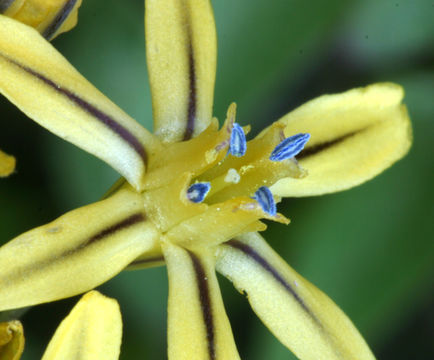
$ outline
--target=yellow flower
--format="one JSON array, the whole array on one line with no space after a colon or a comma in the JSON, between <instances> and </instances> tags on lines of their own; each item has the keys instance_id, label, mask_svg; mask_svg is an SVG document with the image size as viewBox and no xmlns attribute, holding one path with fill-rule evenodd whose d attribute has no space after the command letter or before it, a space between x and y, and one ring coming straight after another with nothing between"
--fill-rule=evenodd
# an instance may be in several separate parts
<instances>
[{"instance_id":1,"label":"yellow flower","mask_svg":"<svg viewBox=\"0 0 434 360\"><path fill-rule=\"evenodd\" d=\"M95 291L91 291L83 296L70 313L61 323L50 342L41 360L66 360L70 359L93 360L115 360L119 357L122 333L122 324L121 315L118 303L114 300L106 297ZM0 323L0 360L20 360L24 347L24 334L22 325L18 320Z\"/></svg>"},{"instance_id":2,"label":"yellow flower","mask_svg":"<svg viewBox=\"0 0 434 360\"><path fill-rule=\"evenodd\" d=\"M237 289L247 294L252 308L274 335L301 359L373 359L373 355L351 322L329 298L289 267L267 244L257 232L266 229L260 218L289 223L288 219L276 212L275 202L284 197L318 195L348 189L374 177L403 156L411 145L411 128L405 106L401 104L404 91L397 85L385 83L352 90L342 94L322 96L305 104L276 122L246 144L244 138L248 130L235 123L235 104L230 105L225 123L219 131L217 119L211 118L216 64L216 36L212 10L208 0L147 0L145 22L147 57L152 96L155 135L151 134L111 102L80 75L51 45L32 29L6 17L0 17L0 91L26 114L47 129L107 162L123 176L101 201L70 212L48 224L24 233L0 248L0 311L52 301L85 292L108 280L124 269L167 264L169 281L168 322L168 354L170 359L239 359L218 286L215 269L232 281Z\"/></svg>"},{"instance_id":3,"label":"yellow flower","mask_svg":"<svg viewBox=\"0 0 434 360\"><path fill-rule=\"evenodd\" d=\"M0 13L15 19L34 28L38 31L48 40L53 39L62 33L70 30L76 25L77 21L78 8L80 7L82 0L0 0Z\"/></svg>"}]
</instances>

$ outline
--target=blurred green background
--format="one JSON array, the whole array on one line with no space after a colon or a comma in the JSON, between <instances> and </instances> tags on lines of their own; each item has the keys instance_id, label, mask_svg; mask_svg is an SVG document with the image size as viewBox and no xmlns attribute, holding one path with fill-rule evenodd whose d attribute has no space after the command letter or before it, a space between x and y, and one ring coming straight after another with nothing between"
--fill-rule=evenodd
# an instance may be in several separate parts
<instances>
[{"instance_id":1,"label":"blurred green background","mask_svg":"<svg viewBox=\"0 0 434 360\"><path fill-rule=\"evenodd\" d=\"M434 265L433 226L434 210L433 182L434 168L432 139L434 134L434 6L432 1L344 0L272 0L219 0L213 2L217 26L219 51L214 113L221 120L231 100L238 102L238 121L242 124L253 124L253 133L302 103L323 93L333 93L379 81L392 81L403 85L414 128L414 144L408 156L376 179L353 190L317 198L286 199L278 209L293 220L290 226L271 224L264 235L275 249L300 273L328 294L351 318L369 343L378 359L434 359L434 320L433 281ZM49 221L69 210L98 200L117 177L116 173L104 163L52 135L29 120L5 100L0 98L0 147L18 158L18 166L15 175L0 181L0 241L4 242L24 231ZM152 129L152 115L146 69L143 29L143 0L83 0L77 28L55 40L54 44L90 81L147 128ZM103 293L118 299L123 313L124 331L121 359L166 359L166 319L167 285L166 270L162 268L122 273L100 288ZM221 283L224 299L241 357L245 359L295 359L264 327L249 308L247 301L222 277ZM55 328L77 300L76 297L34 307L22 317L26 333L25 360L39 359Z\"/></svg>"}]
</instances>

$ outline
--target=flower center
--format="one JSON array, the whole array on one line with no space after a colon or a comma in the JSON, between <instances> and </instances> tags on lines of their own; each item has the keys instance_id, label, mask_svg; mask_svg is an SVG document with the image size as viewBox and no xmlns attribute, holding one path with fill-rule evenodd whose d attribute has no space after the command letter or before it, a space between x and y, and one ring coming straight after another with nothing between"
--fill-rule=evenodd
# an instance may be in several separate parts
<instances>
[{"instance_id":1,"label":"flower center","mask_svg":"<svg viewBox=\"0 0 434 360\"><path fill-rule=\"evenodd\" d=\"M300 152L309 138L309 134L300 134L284 139L282 124L275 124L251 141L246 142L245 138L248 128L243 129L235 121L235 103L229 107L226 121L219 131L216 118L212 123L201 135L189 141L165 145L163 150L151 158L145 180L145 189L143 193L146 215L162 233L165 241L171 241L188 248L216 245L244 232L265 230L265 225L259 220L264 218L288 224L288 219L276 212L275 202L281 200L274 197L268 188L280 179L287 177L299 178L305 176L305 172L293 157Z\"/></svg>"}]
</instances>

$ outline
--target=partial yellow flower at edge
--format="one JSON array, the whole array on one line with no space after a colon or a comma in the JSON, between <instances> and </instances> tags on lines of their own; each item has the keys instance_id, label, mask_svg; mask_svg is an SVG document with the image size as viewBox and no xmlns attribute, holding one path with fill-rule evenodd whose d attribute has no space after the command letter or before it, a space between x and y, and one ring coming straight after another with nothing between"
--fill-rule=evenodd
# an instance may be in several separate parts
<instances>
[{"instance_id":1,"label":"partial yellow flower at edge","mask_svg":"<svg viewBox=\"0 0 434 360\"><path fill-rule=\"evenodd\" d=\"M6 177L8 176L14 171L16 163L16 159L12 156L7 154L0 150L0 177Z\"/></svg>"},{"instance_id":2,"label":"partial yellow flower at edge","mask_svg":"<svg viewBox=\"0 0 434 360\"><path fill-rule=\"evenodd\" d=\"M119 358L122 333L122 322L121 315L118 303L113 299L106 297L95 291L91 291L84 295L76 305L71 312L62 322L56 331L47 348L41 360L115 360Z\"/></svg>"},{"instance_id":3,"label":"partial yellow flower at edge","mask_svg":"<svg viewBox=\"0 0 434 360\"><path fill-rule=\"evenodd\" d=\"M80 7L82 0L0 0L0 13L10 17L34 28L44 36L48 40L52 40L60 34L70 30L77 24L78 8Z\"/></svg>"},{"instance_id":4,"label":"partial yellow flower at edge","mask_svg":"<svg viewBox=\"0 0 434 360\"><path fill-rule=\"evenodd\" d=\"M0 360L19 360L23 351L24 347L24 335L23 328L20 322L16 320L0 323Z\"/></svg>"}]
</instances>

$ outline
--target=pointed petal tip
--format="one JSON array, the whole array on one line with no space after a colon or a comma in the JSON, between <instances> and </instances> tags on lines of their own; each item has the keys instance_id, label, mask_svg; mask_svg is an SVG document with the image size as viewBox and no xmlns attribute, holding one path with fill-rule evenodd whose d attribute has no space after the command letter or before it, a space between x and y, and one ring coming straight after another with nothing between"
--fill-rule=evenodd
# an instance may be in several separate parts
<instances>
[{"instance_id":1,"label":"pointed petal tip","mask_svg":"<svg viewBox=\"0 0 434 360\"><path fill-rule=\"evenodd\" d=\"M91 359L118 360L120 349L122 333L122 320L119 305L116 300L107 297L96 291L92 291L85 294L74 307L70 313L62 322L56 331L47 348L43 356L42 360L58 360L56 359L68 360L77 359L77 353L81 359Z\"/></svg>"}]
</instances>

